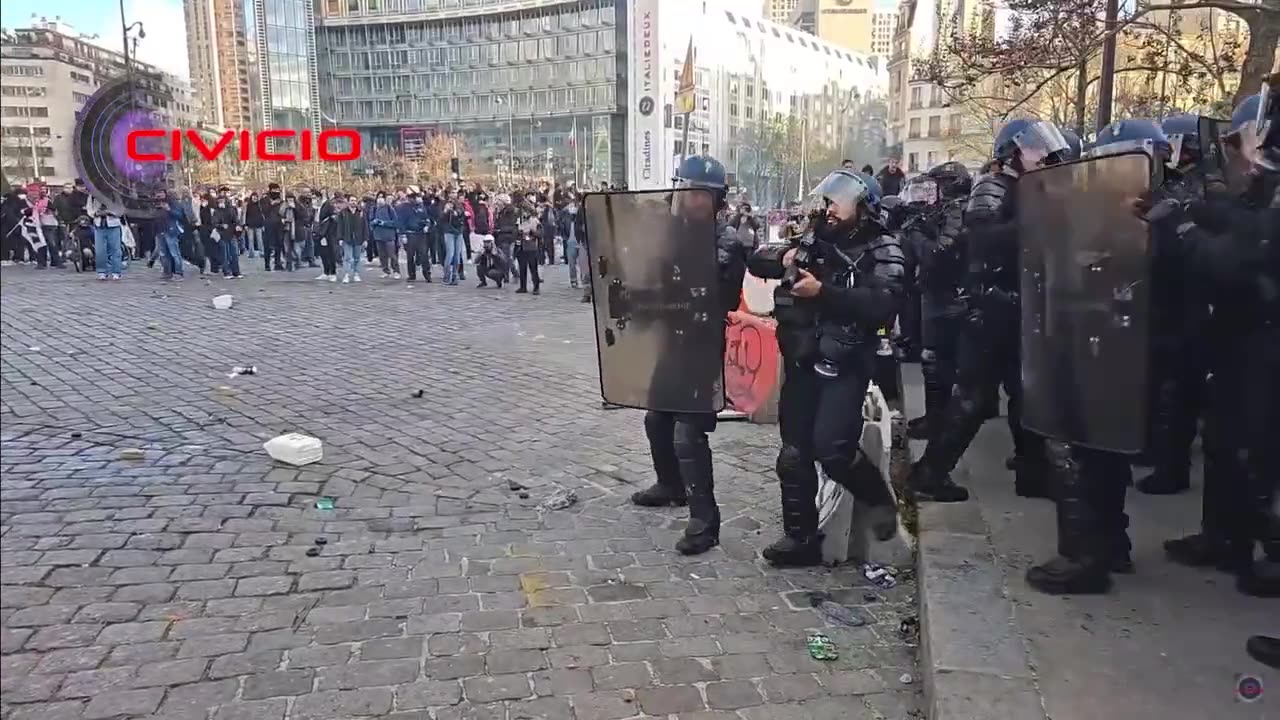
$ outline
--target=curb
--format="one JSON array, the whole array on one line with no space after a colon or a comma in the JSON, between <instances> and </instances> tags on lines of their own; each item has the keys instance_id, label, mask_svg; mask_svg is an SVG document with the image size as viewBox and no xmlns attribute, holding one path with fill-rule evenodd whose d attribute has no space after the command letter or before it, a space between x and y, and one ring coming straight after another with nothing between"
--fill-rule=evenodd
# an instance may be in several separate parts
<instances>
[{"instance_id":1,"label":"curb","mask_svg":"<svg viewBox=\"0 0 1280 720\"><path fill-rule=\"evenodd\" d=\"M995 558L989 528L976 501L953 504L928 504L920 506L917 569L920 602L921 664L929 720L1044 720L1047 716L1027 646L1016 625L1014 609L1006 589L1006 579ZM903 365L905 415L908 419L923 413L923 388L919 365ZM924 442L912 441L910 447L913 463L923 452Z\"/></svg>"}]
</instances>

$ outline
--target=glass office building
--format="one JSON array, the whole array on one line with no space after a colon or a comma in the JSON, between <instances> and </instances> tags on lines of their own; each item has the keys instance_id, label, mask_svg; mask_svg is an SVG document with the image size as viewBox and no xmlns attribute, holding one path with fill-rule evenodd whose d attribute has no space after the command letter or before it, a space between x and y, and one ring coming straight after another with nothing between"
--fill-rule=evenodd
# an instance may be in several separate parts
<instances>
[{"instance_id":1,"label":"glass office building","mask_svg":"<svg viewBox=\"0 0 1280 720\"><path fill-rule=\"evenodd\" d=\"M312 130L320 130L319 87L317 81L315 14L313 0L251 0L246 7L246 31L251 40L251 64L256 70L255 82L251 84L253 106L260 109L260 126L265 129ZM279 152L293 151L296 141L274 138L272 150Z\"/></svg>"},{"instance_id":2,"label":"glass office building","mask_svg":"<svg viewBox=\"0 0 1280 720\"><path fill-rule=\"evenodd\" d=\"M625 14L621 0L319 0L319 75L325 120L363 133L367 148L384 147L403 152L416 148L433 133L452 133L464 139L471 174L500 175L510 171L530 175L548 174L592 184L623 181L625 118L619 100L625 97Z\"/></svg>"}]
</instances>

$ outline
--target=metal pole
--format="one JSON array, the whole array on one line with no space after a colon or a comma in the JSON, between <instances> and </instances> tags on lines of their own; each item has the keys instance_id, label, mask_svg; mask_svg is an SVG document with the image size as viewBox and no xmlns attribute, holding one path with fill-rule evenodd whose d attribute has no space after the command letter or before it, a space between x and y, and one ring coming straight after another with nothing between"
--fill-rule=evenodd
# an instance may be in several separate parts
<instances>
[{"instance_id":1,"label":"metal pole","mask_svg":"<svg viewBox=\"0 0 1280 720\"><path fill-rule=\"evenodd\" d=\"M30 145L31 160L33 164L31 176L34 183L40 181L39 164L36 148L36 137L34 131L30 106L30 96L32 88L27 87L23 93L25 106L27 110L27 120L28 138Z\"/></svg>"},{"instance_id":2,"label":"metal pole","mask_svg":"<svg viewBox=\"0 0 1280 720\"><path fill-rule=\"evenodd\" d=\"M1116 51L1117 44L1115 31L1118 15L1118 0L1107 0L1106 13L1106 28L1109 34L1104 44L1099 84L1099 99L1097 119L1097 127L1099 131L1111 122L1111 117L1113 100Z\"/></svg>"},{"instance_id":3,"label":"metal pole","mask_svg":"<svg viewBox=\"0 0 1280 720\"><path fill-rule=\"evenodd\" d=\"M681 161L682 165L688 154L688 145L689 123L690 114L686 112L683 116L683 124L681 146Z\"/></svg>"},{"instance_id":4,"label":"metal pole","mask_svg":"<svg viewBox=\"0 0 1280 720\"><path fill-rule=\"evenodd\" d=\"M509 149L508 166L509 176L514 177L514 159L515 155L514 140L514 105L508 101L509 109Z\"/></svg>"}]
</instances>

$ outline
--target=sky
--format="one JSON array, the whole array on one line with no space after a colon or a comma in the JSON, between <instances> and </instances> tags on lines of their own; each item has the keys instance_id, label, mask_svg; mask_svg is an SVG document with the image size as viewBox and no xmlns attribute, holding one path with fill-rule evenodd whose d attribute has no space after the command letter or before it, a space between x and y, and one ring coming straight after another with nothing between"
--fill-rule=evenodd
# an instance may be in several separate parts
<instances>
[{"instance_id":1,"label":"sky","mask_svg":"<svg viewBox=\"0 0 1280 720\"><path fill-rule=\"evenodd\" d=\"M116 51L122 50L120 7L118 0L6 0L0 4L0 25L8 29L30 26L33 13L51 20L57 15L81 34L99 34L96 43ZM124 0L125 15L129 22L143 21L146 37L138 42L138 56L141 61L151 63L180 77L189 77L185 27L182 0Z\"/></svg>"}]
</instances>

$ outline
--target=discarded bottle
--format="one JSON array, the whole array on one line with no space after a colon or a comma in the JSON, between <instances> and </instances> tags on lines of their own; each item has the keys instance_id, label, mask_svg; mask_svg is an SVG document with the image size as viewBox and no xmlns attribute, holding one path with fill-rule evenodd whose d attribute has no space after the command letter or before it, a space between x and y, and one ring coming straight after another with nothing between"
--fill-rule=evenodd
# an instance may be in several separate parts
<instances>
[{"instance_id":1,"label":"discarded bottle","mask_svg":"<svg viewBox=\"0 0 1280 720\"><path fill-rule=\"evenodd\" d=\"M256 375L257 371L256 366L251 365L247 366L236 366L232 368L229 374L229 377L233 377L241 375Z\"/></svg>"},{"instance_id":2,"label":"discarded bottle","mask_svg":"<svg viewBox=\"0 0 1280 720\"><path fill-rule=\"evenodd\" d=\"M824 633L813 633L808 636L806 643L809 653L813 659L821 661L833 661L838 659L839 655L833 642Z\"/></svg>"},{"instance_id":3,"label":"discarded bottle","mask_svg":"<svg viewBox=\"0 0 1280 720\"><path fill-rule=\"evenodd\" d=\"M321 510L333 510L335 506L335 502L333 498L327 497L321 497L316 500L315 505L316 509Z\"/></svg>"}]
</instances>

